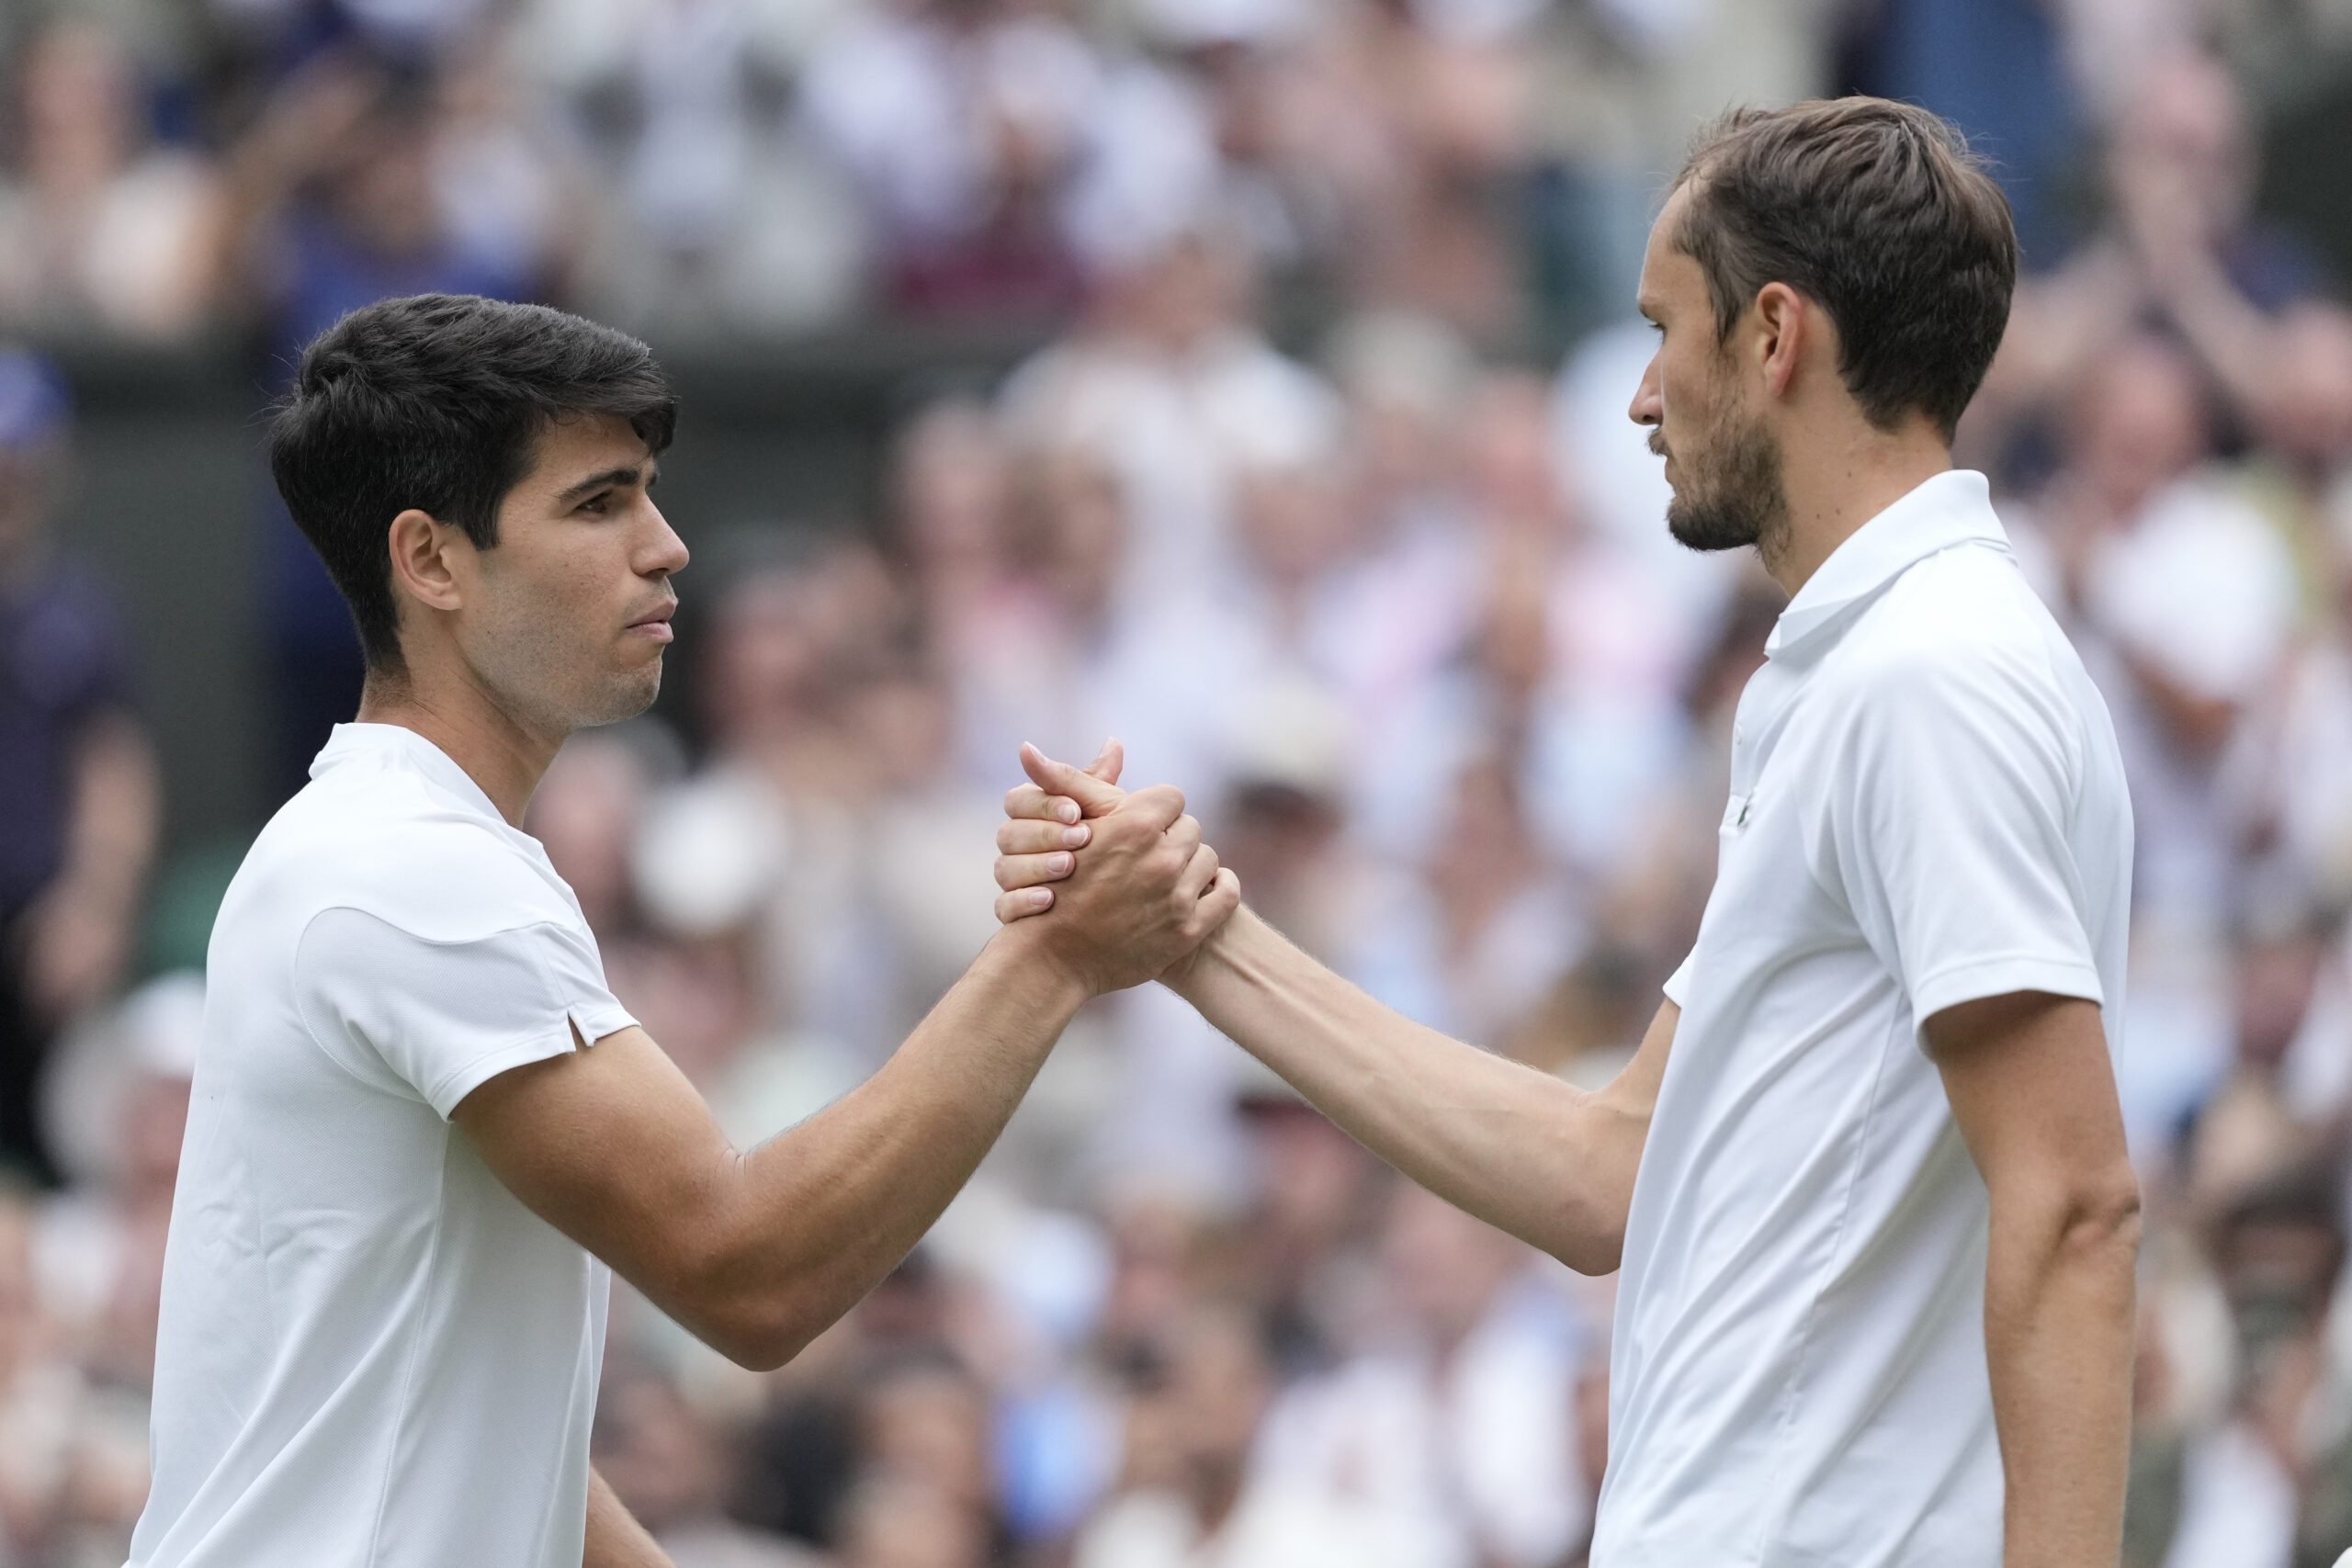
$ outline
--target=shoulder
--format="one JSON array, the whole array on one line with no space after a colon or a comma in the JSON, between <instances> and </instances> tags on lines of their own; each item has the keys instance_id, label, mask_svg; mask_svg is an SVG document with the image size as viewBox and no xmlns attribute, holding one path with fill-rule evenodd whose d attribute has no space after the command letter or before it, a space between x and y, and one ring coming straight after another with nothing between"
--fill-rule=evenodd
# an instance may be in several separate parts
<instances>
[{"instance_id":1,"label":"shoulder","mask_svg":"<svg viewBox=\"0 0 2352 1568\"><path fill-rule=\"evenodd\" d=\"M334 908L356 909L415 938L436 943L469 942L521 926L580 923L576 908L549 872L521 847L470 814L450 808L414 777L388 772L354 777L336 775L315 781L284 807L257 841L247 867L291 911L308 915Z\"/></svg>"},{"instance_id":2,"label":"shoulder","mask_svg":"<svg viewBox=\"0 0 2352 1568\"><path fill-rule=\"evenodd\" d=\"M1894 745L1920 759L1952 759L1990 749L2036 753L2068 778L2079 773L2086 742L2098 728L2087 710L2098 697L2074 650L2010 556L1996 549L1967 548L1946 551L1910 569L1861 618L1822 674L1835 724L1864 745Z\"/></svg>"},{"instance_id":3,"label":"shoulder","mask_svg":"<svg viewBox=\"0 0 2352 1568\"><path fill-rule=\"evenodd\" d=\"M1862 615L1823 673L1826 683L1863 707L2061 696L2072 649L2012 556L1992 548L1962 547L1944 551L1908 569Z\"/></svg>"}]
</instances>

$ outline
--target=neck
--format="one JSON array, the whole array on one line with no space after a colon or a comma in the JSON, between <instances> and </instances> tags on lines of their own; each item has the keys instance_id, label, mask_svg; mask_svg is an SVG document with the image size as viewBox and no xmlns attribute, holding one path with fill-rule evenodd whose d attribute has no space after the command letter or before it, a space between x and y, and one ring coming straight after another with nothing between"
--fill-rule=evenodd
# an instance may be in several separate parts
<instances>
[{"instance_id":1,"label":"neck","mask_svg":"<svg viewBox=\"0 0 2352 1568\"><path fill-rule=\"evenodd\" d=\"M1203 1538L1215 1538L1229 1520L1239 1500L1242 1485L1242 1469L1238 1463L1216 1461L1199 1463L1192 1479L1193 1498Z\"/></svg>"},{"instance_id":2,"label":"neck","mask_svg":"<svg viewBox=\"0 0 2352 1568\"><path fill-rule=\"evenodd\" d=\"M1927 479L1953 467L1949 447L1927 423L1914 420L1892 434L1865 425L1841 438L1794 431L1782 442L1784 491L1788 506L1787 527L1760 552L1767 571L1792 597L1837 548L1867 522Z\"/></svg>"},{"instance_id":3,"label":"neck","mask_svg":"<svg viewBox=\"0 0 2352 1568\"><path fill-rule=\"evenodd\" d=\"M527 803L568 735L542 731L524 722L472 682L445 682L370 671L356 716L359 722L396 725L418 732L449 756L482 789L505 821L519 829Z\"/></svg>"}]
</instances>

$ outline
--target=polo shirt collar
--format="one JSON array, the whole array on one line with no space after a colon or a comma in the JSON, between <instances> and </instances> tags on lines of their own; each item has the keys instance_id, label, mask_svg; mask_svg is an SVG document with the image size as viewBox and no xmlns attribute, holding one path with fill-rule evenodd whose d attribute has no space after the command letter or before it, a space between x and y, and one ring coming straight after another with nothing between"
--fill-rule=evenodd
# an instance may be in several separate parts
<instances>
[{"instance_id":1,"label":"polo shirt collar","mask_svg":"<svg viewBox=\"0 0 2352 1568\"><path fill-rule=\"evenodd\" d=\"M1800 651L1845 625L1848 612L1876 594L1909 567L1933 554L1963 544L1986 543L2007 552L2010 544L1993 509L1986 477L1973 470L1953 469L1930 477L1871 518L1837 547L1782 611L1765 646L1768 660Z\"/></svg>"},{"instance_id":2,"label":"polo shirt collar","mask_svg":"<svg viewBox=\"0 0 2352 1568\"><path fill-rule=\"evenodd\" d=\"M329 740L311 764L310 774L315 779L345 760L367 756L399 759L458 798L459 803L503 829L510 828L486 793L459 764L421 733L401 725L354 722L334 725Z\"/></svg>"}]
</instances>

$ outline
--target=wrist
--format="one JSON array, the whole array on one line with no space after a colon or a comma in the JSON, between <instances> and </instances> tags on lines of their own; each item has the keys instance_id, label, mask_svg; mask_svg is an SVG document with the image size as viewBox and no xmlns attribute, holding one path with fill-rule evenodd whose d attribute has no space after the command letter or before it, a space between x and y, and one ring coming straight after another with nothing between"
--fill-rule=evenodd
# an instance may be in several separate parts
<instances>
[{"instance_id":1,"label":"wrist","mask_svg":"<svg viewBox=\"0 0 2352 1568\"><path fill-rule=\"evenodd\" d=\"M996 967L1024 989L1034 989L1038 1005L1064 1016L1072 1015L1096 993L1091 979L1058 949L1041 917L1030 917L1000 928L984 949L979 962Z\"/></svg>"},{"instance_id":2,"label":"wrist","mask_svg":"<svg viewBox=\"0 0 2352 1568\"><path fill-rule=\"evenodd\" d=\"M1196 1004L1202 989L1233 966L1240 944L1246 938L1245 922L1260 923L1245 904L1188 954L1159 977L1162 985L1183 999Z\"/></svg>"}]
</instances>

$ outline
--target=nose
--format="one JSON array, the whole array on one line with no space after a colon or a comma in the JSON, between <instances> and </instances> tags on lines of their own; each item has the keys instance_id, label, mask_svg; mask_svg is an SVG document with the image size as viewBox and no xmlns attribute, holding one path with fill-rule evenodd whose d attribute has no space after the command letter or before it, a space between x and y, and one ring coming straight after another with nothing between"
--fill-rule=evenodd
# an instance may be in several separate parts
<instances>
[{"instance_id":1,"label":"nose","mask_svg":"<svg viewBox=\"0 0 2352 1568\"><path fill-rule=\"evenodd\" d=\"M644 576L665 577L684 569L690 559L690 553L681 537L670 525L658 507L648 500L647 508L650 515L651 532L645 552L640 558L639 570Z\"/></svg>"},{"instance_id":2,"label":"nose","mask_svg":"<svg viewBox=\"0 0 2352 1568\"><path fill-rule=\"evenodd\" d=\"M1638 425L1654 426L1662 423L1663 403L1658 355L1655 355L1645 367L1628 411L1630 419Z\"/></svg>"}]
</instances>

